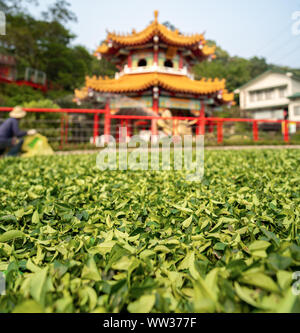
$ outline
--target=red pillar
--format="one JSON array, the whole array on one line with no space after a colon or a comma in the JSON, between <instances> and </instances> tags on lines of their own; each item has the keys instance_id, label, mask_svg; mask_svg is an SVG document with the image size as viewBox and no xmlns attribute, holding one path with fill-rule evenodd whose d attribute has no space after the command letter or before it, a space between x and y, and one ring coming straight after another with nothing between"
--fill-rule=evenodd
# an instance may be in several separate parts
<instances>
[{"instance_id":1,"label":"red pillar","mask_svg":"<svg viewBox=\"0 0 300 333\"><path fill-rule=\"evenodd\" d=\"M154 50L154 65L158 65L158 49L156 50Z\"/></svg>"},{"instance_id":2,"label":"red pillar","mask_svg":"<svg viewBox=\"0 0 300 333\"><path fill-rule=\"evenodd\" d=\"M132 68L132 54L130 53L128 57L128 67L131 68Z\"/></svg>"},{"instance_id":3,"label":"red pillar","mask_svg":"<svg viewBox=\"0 0 300 333\"><path fill-rule=\"evenodd\" d=\"M182 69L183 67L183 57L180 53L179 67L179 69Z\"/></svg>"},{"instance_id":4,"label":"red pillar","mask_svg":"<svg viewBox=\"0 0 300 333\"><path fill-rule=\"evenodd\" d=\"M158 113L159 109L159 100L158 98L154 98L153 96L153 111L156 113Z\"/></svg>"},{"instance_id":5,"label":"red pillar","mask_svg":"<svg viewBox=\"0 0 300 333\"><path fill-rule=\"evenodd\" d=\"M284 140L285 142L289 142L289 130L288 125L289 121L287 120L285 120L284 123Z\"/></svg>"},{"instance_id":6,"label":"red pillar","mask_svg":"<svg viewBox=\"0 0 300 333\"><path fill-rule=\"evenodd\" d=\"M217 141L218 143L222 143L223 141L223 121L218 121L217 124Z\"/></svg>"},{"instance_id":7,"label":"red pillar","mask_svg":"<svg viewBox=\"0 0 300 333\"><path fill-rule=\"evenodd\" d=\"M110 108L109 101L107 101L105 109L105 117L104 130L104 134L105 136L109 136L110 134L110 126L111 122L110 115ZM106 140L107 142L107 139Z\"/></svg>"},{"instance_id":8,"label":"red pillar","mask_svg":"<svg viewBox=\"0 0 300 333\"><path fill-rule=\"evenodd\" d=\"M203 135L205 135L205 106L204 101L201 101L200 119L200 121L198 123L199 127L198 134Z\"/></svg>"},{"instance_id":9,"label":"red pillar","mask_svg":"<svg viewBox=\"0 0 300 333\"><path fill-rule=\"evenodd\" d=\"M93 139L94 144L96 144L96 139L99 135L99 116L98 114L94 114L94 124Z\"/></svg>"},{"instance_id":10,"label":"red pillar","mask_svg":"<svg viewBox=\"0 0 300 333\"><path fill-rule=\"evenodd\" d=\"M253 121L253 139L254 141L258 141L259 140L258 131L258 123L257 121Z\"/></svg>"}]
</instances>

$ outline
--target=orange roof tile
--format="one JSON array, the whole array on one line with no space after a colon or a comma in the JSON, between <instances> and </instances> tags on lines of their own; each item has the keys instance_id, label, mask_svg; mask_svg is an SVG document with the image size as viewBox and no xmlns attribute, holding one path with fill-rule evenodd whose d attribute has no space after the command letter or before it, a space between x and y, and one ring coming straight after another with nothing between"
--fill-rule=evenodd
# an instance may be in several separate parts
<instances>
[{"instance_id":1,"label":"orange roof tile","mask_svg":"<svg viewBox=\"0 0 300 333\"><path fill-rule=\"evenodd\" d=\"M88 94L88 88L86 87L81 88L83 89L75 89L75 97L79 99L83 99L87 98Z\"/></svg>"},{"instance_id":2,"label":"orange roof tile","mask_svg":"<svg viewBox=\"0 0 300 333\"><path fill-rule=\"evenodd\" d=\"M167 90L177 92L197 94L208 94L217 92L225 89L225 80L213 79L215 80L210 79L192 80L185 76L156 73L147 73L143 74L134 74L124 75L117 79L105 79L93 77L92 78L86 77L86 87L100 92L109 93L126 93L146 90L154 86L159 86ZM230 95L226 98L230 99Z\"/></svg>"},{"instance_id":3,"label":"orange roof tile","mask_svg":"<svg viewBox=\"0 0 300 333\"><path fill-rule=\"evenodd\" d=\"M234 98L234 93L229 93L224 91L222 98L224 102L228 103L229 102L233 102L233 105L235 105Z\"/></svg>"},{"instance_id":4,"label":"orange roof tile","mask_svg":"<svg viewBox=\"0 0 300 333\"><path fill-rule=\"evenodd\" d=\"M176 46L187 46L192 45L204 40L204 36L201 34L195 34L191 36L186 36L181 34L177 31L172 31L165 26L156 22L153 22L147 27L139 33L133 33L125 36L119 35L115 33L109 33L106 39L117 43L121 45L127 46L138 45L143 44L150 40L156 35L163 39L166 43Z\"/></svg>"},{"instance_id":5,"label":"orange roof tile","mask_svg":"<svg viewBox=\"0 0 300 333\"><path fill-rule=\"evenodd\" d=\"M98 53L105 54L109 52L109 49L107 45L109 41L113 42L121 46L129 46L142 45L153 39L154 36L157 36L167 44L179 47L181 46L185 47L195 45L201 41L204 46L202 51L205 56L213 55L215 51L215 47L209 47L203 44L207 43L206 42L203 34L194 34L190 36L184 35L179 33L178 30L173 31L168 28L164 25L158 23L157 18L158 13L155 11L155 21L150 24L150 25L137 34L134 30L131 34L126 35L122 35L114 33L108 33L106 41L95 51Z\"/></svg>"}]
</instances>

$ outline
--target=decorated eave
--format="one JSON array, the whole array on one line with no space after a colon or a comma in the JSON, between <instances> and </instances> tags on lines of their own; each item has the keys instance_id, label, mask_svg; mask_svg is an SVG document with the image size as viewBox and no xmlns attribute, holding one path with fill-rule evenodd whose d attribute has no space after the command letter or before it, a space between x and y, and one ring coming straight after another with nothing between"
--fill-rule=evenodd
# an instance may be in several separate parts
<instances>
[{"instance_id":1,"label":"decorated eave","mask_svg":"<svg viewBox=\"0 0 300 333\"><path fill-rule=\"evenodd\" d=\"M113 33L108 33L106 40L95 52L96 56L111 58L119 54L123 51L141 46L157 44L164 44L169 47L175 47L186 52L190 52L195 58L215 58L215 46L211 47L207 45L203 34L194 34L190 36L184 35L177 30L173 31L158 22L158 13L156 10L155 15L155 20L150 25L140 32L136 32L133 30L131 34L124 35Z\"/></svg>"},{"instance_id":2,"label":"decorated eave","mask_svg":"<svg viewBox=\"0 0 300 333\"><path fill-rule=\"evenodd\" d=\"M136 74L124 75L116 79L102 78L98 78L95 76L91 78L87 77L86 80L86 86L81 90L76 90L75 93L76 99L81 100L87 98L89 94L89 92L94 91L102 93L119 94L125 94L133 92L144 92L158 86L162 90L170 91L176 93L209 96L215 96L218 104L226 104L233 103L234 97L234 93L229 93L225 88L225 79L220 80L218 79L210 79L192 80L185 76L173 75L158 73L147 73L145 74Z\"/></svg>"}]
</instances>

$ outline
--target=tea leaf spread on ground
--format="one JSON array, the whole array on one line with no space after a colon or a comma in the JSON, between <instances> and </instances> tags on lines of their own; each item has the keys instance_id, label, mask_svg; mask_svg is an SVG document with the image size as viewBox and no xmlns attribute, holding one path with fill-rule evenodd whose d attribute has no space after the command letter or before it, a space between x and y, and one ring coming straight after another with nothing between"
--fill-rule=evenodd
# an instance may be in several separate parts
<instances>
[{"instance_id":1,"label":"tea leaf spread on ground","mask_svg":"<svg viewBox=\"0 0 300 333\"><path fill-rule=\"evenodd\" d=\"M212 151L205 154L205 176L201 183L187 182L183 171L99 171L96 166L96 156L56 156L19 159L4 159L0 161L0 271L4 272L6 280L6 295L0 296L0 312L215 312L300 312L299 296L292 292L293 272L300 270L300 150L263 150L259 151Z\"/></svg>"}]
</instances>

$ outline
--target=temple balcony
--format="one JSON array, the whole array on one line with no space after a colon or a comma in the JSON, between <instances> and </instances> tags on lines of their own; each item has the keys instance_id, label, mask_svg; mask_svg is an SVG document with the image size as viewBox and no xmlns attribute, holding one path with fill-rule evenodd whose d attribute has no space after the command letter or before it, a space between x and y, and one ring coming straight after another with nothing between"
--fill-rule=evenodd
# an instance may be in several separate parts
<instances>
[{"instance_id":1,"label":"temple balcony","mask_svg":"<svg viewBox=\"0 0 300 333\"><path fill-rule=\"evenodd\" d=\"M175 75L179 75L186 76L193 80L194 80L194 75L188 71L187 67L183 67L182 69L177 69L170 67L159 66L154 64L155 65L149 66L131 67L131 68L126 65L125 65L123 70L122 71L115 74L115 79L117 79L124 75L136 74L151 73L161 73Z\"/></svg>"}]
</instances>

